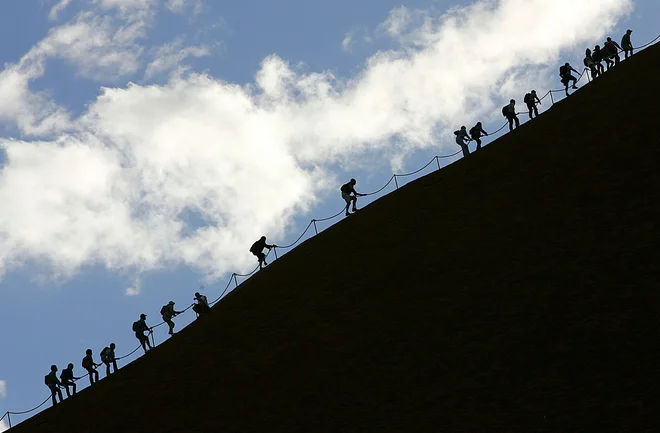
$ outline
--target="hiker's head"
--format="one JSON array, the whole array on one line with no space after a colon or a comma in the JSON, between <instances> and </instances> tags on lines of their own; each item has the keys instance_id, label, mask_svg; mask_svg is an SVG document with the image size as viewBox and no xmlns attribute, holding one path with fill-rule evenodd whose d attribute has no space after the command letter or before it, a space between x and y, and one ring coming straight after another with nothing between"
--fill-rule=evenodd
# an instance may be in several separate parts
<instances>
[{"instance_id":1,"label":"hiker's head","mask_svg":"<svg viewBox=\"0 0 660 433\"><path fill-rule=\"evenodd\" d=\"M116 347L115 343L111 343L109 347L114 350Z\"/></svg>"},{"instance_id":2,"label":"hiker's head","mask_svg":"<svg viewBox=\"0 0 660 433\"><path fill-rule=\"evenodd\" d=\"M353 178L351 178L350 181L350 183L354 185L356 184L356 180Z\"/></svg>"},{"instance_id":3,"label":"hiker's head","mask_svg":"<svg viewBox=\"0 0 660 433\"><path fill-rule=\"evenodd\" d=\"M631 28L630 30L629 28L626 32L626 34L631 34L632 32Z\"/></svg>"},{"instance_id":4,"label":"hiker's head","mask_svg":"<svg viewBox=\"0 0 660 433\"><path fill-rule=\"evenodd\" d=\"M175 302L174 301L170 301L169 300L168 305L175 305Z\"/></svg>"},{"instance_id":5,"label":"hiker's head","mask_svg":"<svg viewBox=\"0 0 660 433\"><path fill-rule=\"evenodd\" d=\"M67 367L69 370L72 370L74 366L72 363L69 363Z\"/></svg>"},{"instance_id":6,"label":"hiker's head","mask_svg":"<svg viewBox=\"0 0 660 433\"><path fill-rule=\"evenodd\" d=\"M141 314L140 317L142 319L146 319L147 315L146 317L146 314Z\"/></svg>"},{"instance_id":7,"label":"hiker's head","mask_svg":"<svg viewBox=\"0 0 660 433\"><path fill-rule=\"evenodd\" d=\"M565 66L568 67L569 65L568 61L567 63L566 61Z\"/></svg>"},{"instance_id":8,"label":"hiker's head","mask_svg":"<svg viewBox=\"0 0 660 433\"><path fill-rule=\"evenodd\" d=\"M87 354L85 355L92 355L92 351L91 349L87 349L85 353Z\"/></svg>"},{"instance_id":9,"label":"hiker's head","mask_svg":"<svg viewBox=\"0 0 660 433\"><path fill-rule=\"evenodd\" d=\"M266 236L262 236L260 239L260 240L265 241L266 240Z\"/></svg>"},{"instance_id":10,"label":"hiker's head","mask_svg":"<svg viewBox=\"0 0 660 433\"><path fill-rule=\"evenodd\" d=\"M482 126L482 122L477 122L476 126L481 127Z\"/></svg>"},{"instance_id":11,"label":"hiker's head","mask_svg":"<svg viewBox=\"0 0 660 433\"><path fill-rule=\"evenodd\" d=\"M591 51L588 47L585 52L585 53L587 56L591 55Z\"/></svg>"},{"instance_id":12,"label":"hiker's head","mask_svg":"<svg viewBox=\"0 0 660 433\"><path fill-rule=\"evenodd\" d=\"M595 48L593 48L597 51L600 50L600 46L599 45L595 45Z\"/></svg>"},{"instance_id":13,"label":"hiker's head","mask_svg":"<svg viewBox=\"0 0 660 433\"><path fill-rule=\"evenodd\" d=\"M51 371L55 372L56 371L58 370L57 367L58 366L52 365L51 366Z\"/></svg>"},{"instance_id":14,"label":"hiker's head","mask_svg":"<svg viewBox=\"0 0 660 433\"><path fill-rule=\"evenodd\" d=\"M612 41L611 37L607 37L607 42L611 42Z\"/></svg>"},{"instance_id":15,"label":"hiker's head","mask_svg":"<svg viewBox=\"0 0 660 433\"><path fill-rule=\"evenodd\" d=\"M534 94L535 96L536 92L535 90L531 90L531 94Z\"/></svg>"},{"instance_id":16,"label":"hiker's head","mask_svg":"<svg viewBox=\"0 0 660 433\"><path fill-rule=\"evenodd\" d=\"M514 103L515 105L515 101L516 100L512 99L511 98L510 103Z\"/></svg>"},{"instance_id":17,"label":"hiker's head","mask_svg":"<svg viewBox=\"0 0 660 433\"><path fill-rule=\"evenodd\" d=\"M466 128L466 126L461 126L461 130L465 130Z\"/></svg>"},{"instance_id":18,"label":"hiker's head","mask_svg":"<svg viewBox=\"0 0 660 433\"><path fill-rule=\"evenodd\" d=\"M201 296L199 292L196 292L195 294L195 298L196 296L197 298Z\"/></svg>"}]
</instances>

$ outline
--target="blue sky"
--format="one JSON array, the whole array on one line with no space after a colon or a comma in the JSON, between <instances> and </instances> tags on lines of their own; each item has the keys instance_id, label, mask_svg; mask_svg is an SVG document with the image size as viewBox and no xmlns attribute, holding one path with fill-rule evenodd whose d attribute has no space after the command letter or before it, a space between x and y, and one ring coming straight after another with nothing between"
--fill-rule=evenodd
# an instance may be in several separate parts
<instances>
[{"instance_id":1,"label":"blue sky","mask_svg":"<svg viewBox=\"0 0 660 433\"><path fill-rule=\"evenodd\" d=\"M233 271L246 272L255 265L248 246L262 234L283 245L295 239L311 218L332 215L343 205L336 190L345 179L357 177L357 191L375 191L395 172L413 171L438 154L455 153L451 130L482 120L488 132L504 123L498 109L512 96L520 101L527 89L559 88L555 72L561 60L581 67L582 52L610 35L616 40L631 27L635 46L655 38L660 7L655 1L602 0L597 7L589 0L470 2L365 0L358 2L265 1L217 2L206 0L1 0L0 5L0 54L5 67L0 74L0 144L2 151L0 230L0 326L3 342L0 360L0 411L20 411L38 404L48 395L42 379L51 364L74 363L78 374L85 349L92 348L97 359L102 347L114 341L121 356L138 345L129 326L144 311L152 324L160 321L158 310L171 299L183 309L202 284L209 298L217 297ZM191 319L191 313L177 319L178 329ZM162 342L166 331L159 327L156 338Z\"/></svg>"}]
</instances>

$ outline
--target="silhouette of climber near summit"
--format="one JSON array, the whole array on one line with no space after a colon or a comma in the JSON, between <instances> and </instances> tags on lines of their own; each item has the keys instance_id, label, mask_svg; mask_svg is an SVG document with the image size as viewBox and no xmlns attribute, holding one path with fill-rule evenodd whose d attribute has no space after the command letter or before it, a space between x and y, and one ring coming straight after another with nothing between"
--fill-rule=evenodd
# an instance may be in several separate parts
<instances>
[{"instance_id":1,"label":"silhouette of climber near summit","mask_svg":"<svg viewBox=\"0 0 660 433\"><path fill-rule=\"evenodd\" d=\"M67 367L62 372L60 378L61 378L61 382L64 387L68 399L72 395L76 395L76 384L73 382L81 378L74 376L73 371L74 365L70 362ZM68 387L72 387L72 394L71 394Z\"/></svg>"},{"instance_id":2,"label":"silhouette of climber near summit","mask_svg":"<svg viewBox=\"0 0 660 433\"><path fill-rule=\"evenodd\" d=\"M470 154L469 148L467 144L470 140L468 133L465 126L461 126L460 130L454 131L455 136L456 136L455 140L457 144L461 147L464 159Z\"/></svg>"},{"instance_id":3,"label":"silhouette of climber near summit","mask_svg":"<svg viewBox=\"0 0 660 433\"><path fill-rule=\"evenodd\" d=\"M533 117L538 117L539 113L538 112L537 103L541 104L540 98L539 99L535 90L530 90L532 91L524 96L523 102L526 104L529 111L529 118L533 120Z\"/></svg>"},{"instance_id":4,"label":"silhouette of climber near summit","mask_svg":"<svg viewBox=\"0 0 660 433\"><path fill-rule=\"evenodd\" d=\"M621 45L623 52L624 50L625 59L629 58L627 57L629 52L631 57L633 54L633 45L632 45L630 37L631 37L632 30L628 29L621 39Z\"/></svg>"},{"instance_id":5,"label":"silhouette of climber near summit","mask_svg":"<svg viewBox=\"0 0 660 433\"><path fill-rule=\"evenodd\" d=\"M175 301L169 301L169 303L162 307L160 312L165 323L168 325L169 329L168 333L171 337L174 333L173 331L175 324L171 319L182 312L174 310Z\"/></svg>"},{"instance_id":6,"label":"silhouette of climber near summit","mask_svg":"<svg viewBox=\"0 0 660 433\"><path fill-rule=\"evenodd\" d=\"M265 247L269 250L277 245L268 245L266 242L266 236L263 236L258 240L251 246L249 251L258 258L259 269L261 270L263 267L269 265L266 261L266 256L263 251Z\"/></svg>"},{"instance_id":7,"label":"silhouette of climber near summit","mask_svg":"<svg viewBox=\"0 0 660 433\"><path fill-rule=\"evenodd\" d=\"M352 215L349 212L349 208L352 202L352 210L354 214L358 210L356 206L357 197L364 196L367 194L362 194L355 191L354 186L356 185L356 181L353 177L348 183L342 185L340 189L342 197L346 201L345 214L347 216Z\"/></svg>"},{"instance_id":8,"label":"silhouette of climber near summit","mask_svg":"<svg viewBox=\"0 0 660 433\"><path fill-rule=\"evenodd\" d=\"M603 59L604 61L604 56L602 51L599 45L595 45L592 55L592 58L598 70L600 76L601 75L605 72L605 69L602 63Z\"/></svg>"},{"instance_id":9,"label":"silhouette of climber near summit","mask_svg":"<svg viewBox=\"0 0 660 433\"><path fill-rule=\"evenodd\" d=\"M57 372L58 370L56 366L52 364L51 369L49 374L45 376L45 383L51 391L51 395L53 406L57 405L56 396L58 396L60 403L64 400L62 394L60 387L61 387L61 383L57 376Z\"/></svg>"},{"instance_id":10,"label":"silhouette of climber near summit","mask_svg":"<svg viewBox=\"0 0 660 433\"><path fill-rule=\"evenodd\" d=\"M488 133L483 130L481 122L477 122L475 126L471 128L469 132L471 139L475 141L477 145L476 146L476 150L482 149L481 148L481 146L482 142L480 138L483 136L488 136Z\"/></svg>"},{"instance_id":11,"label":"silhouette of climber near summit","mask_svg":"<svg viewBox=\"0 0 660 433\"><path fill-rule=\"evenodd\" d=\"M515 121L515 128L520 127L520 122L517 115L515 108L515 100L511 99L509 104L502 108L502 113L508 121L509 125L509 130L512 131L514 127L513 126Z\"/></svg>"},{"instance_id":12,"label":"silhouette of climber near summit","mask_svg":"<svg viewBox=\"0 0 660 433\"><path fill-rule=\"evenodd\" d=\"M86 349L86 356L82 360L82 366L88 373L90 385L92 385L99 380L99 374L96 369L100 364L95 363L93 360L93 353L91 349Z\"/></svg>"},{"instance_id":13,"label":"silhouette of climber near summit","mask_svg":"<svg viewBox=\"0 0 660 433\"><path fill-rule=\"evenodd\" d=\"M604 48L607 52L607 59L614 58L614 66L618 65L620 62L620 57L618 52L623 50L621 46L617 43L610 38L612 37L607 37L606 41L604 44ZM608 69L611 64L610 60L608 63Z\"/></svg>"},{"instance_id":14,"label":"silhouette of climber near summit","mask_svg":"<svg viewBox=\"0 0 660 433\"><path fill-rule=\"evenodd\" d=\"M576 86L577 78L571 75L571 71L575 72L576 74L580 73L572 67L567 61L564 65L559 68L559 76L560 74L562 85L564 83L566 96L569 96L568 90L569 86L569 82L573 82L572 88L577 89L578 87Z\"/></svg>"},{"instance_id":15,"label":"silhouette of climber near summit","mask_svg":"<svg viewBox=\"0 0 660 433\"><path fill-rule=\"evenodd\" d=\"M202 295L198 292L195 293L194 301L198 301L192 307L193 311L197 313L200 317L204 314L210 312L210 309L207 298L206 296Z\"/></svg>"},{"instance_id":16,"label":"silhouette of climber near summit","mask_svg":"<svg viewBox=\"0 0 660 433\"><path fill-rule=\"evenodd\" d=\"M149 338L144 333L147 331L152 332L152 328L149 328L146 323L146 314L141 314L139 320L133 323L133 327L132 328L135 333L136 338L139 340L142 347L146 355L148 346L150 351L153 348L149 342Z\"/></svg>"},{"instance_id":17,"label":"silhouette of climber near summit","mask_svg":"<svg viewBox=\"0 0 660 433\"><path fill-rule=\"evenodd\" d=\"M585 57L583 61L584 66L588 67L591 73L593 79L597 78L600 75L600 71L593 57L591 50L588 47L585 52ZM602 67L602 63L600 66Z\"/></svg>"}]
</instances>

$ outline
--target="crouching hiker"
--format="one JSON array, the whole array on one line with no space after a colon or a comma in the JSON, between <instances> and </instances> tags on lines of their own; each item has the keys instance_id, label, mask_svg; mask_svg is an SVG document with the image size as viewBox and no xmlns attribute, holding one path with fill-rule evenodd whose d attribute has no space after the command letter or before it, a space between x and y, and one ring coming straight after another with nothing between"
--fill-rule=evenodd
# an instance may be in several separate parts
<instances>
[{"instance_id":1,"label":"crouching hiker","mask_svg":"<svg viewBox=\"0 0 660 433\"><path fill-rule=\"evenodd\" d=\"M268 245L266 242L266 236L263 236L258 240L251 246L249 251L258 258L259 269L261 270L263 267L268 265L266 261L266 256L263 251L266 247L270 251L276 245Z\"/></svg>"},{"instance_id":2,"label":"crouching hiker","mask_svg":"<svg viewBox=\"0 0 660 433\"><path fill-rule=\"evenodd\" d=\"M195 293L194 301L196 301L191 309L196 312L199 317L206 313L210 312L210 309L207 298L206 296L202 295L198 292Z\"/></svg>"},{"instance_id":3,"label":"crouching hiker","mask_svg":"<svg viewBox=\"0 0 660 433\"><path fill-rule=\"evenodd\" d=\"M175 305L174 301L169 301L169 303L161 308L160 312L164 321L168 325L169 329L168 333L171 337L173 334L173 329L175 325L171 319L182 312L173 310Z\"/></svg>"},{"instance_id":4,"label":"crouching hiker","mask_svg":"<svg viewBox=\"0 0 660 433\"><path fill-rule=\"evenodd\" d=\"M153 348L149 342L149 337L144 333L148 331L152 333L152 328L149 328L146 324L146 314L140 314L140 320L133 323L132 329L135 333L136 338L139 340L142 347L146 355L148 346L150 351Z\"/></svg>"},{"instance_id":5,"label":"crouching hiker","mask_svg":"<svg viewBox=\"0 0 660 433\"><path fill-rule=\"evenodd\" d=\"M366 194L362 194L355 191L356 180L353 177L349 182L341 186L340 190L342 197L346 202L345 213L346 216L350 216L349 209L352 202L352 212L354 213L358 211L357 206L357 197L368 195Z\"/></svg>"},{"instance_id":6,"label":"crouching hiker","mask_svg":"<svg viewBox=\"0 0 660 433\"><path fill-rule=\"evenodd\" d=\"M93 361L92 350L87 348L86 352L86 356L82 360L82 366L88 373L90 385L92 385L99 380L99 374L96 368L101 364L97 364Z\"/></svg>"},{"instance_id":7,"label":"crouching hiker","mask_svg":"<svg viewBox=\"0 0 660 433\"><path fill-rule=\"evenodd\" d=\"M537 95L535 90L531 90L530 93L525 94L523 101L527 106L529 113L529 118L533 120L533 116L538 117L539 113L538 112L537 103L541 105L541 102Z\"/></svg>"},{"instance_id":8,"label":"crouching hiker","mask_svg":"<svg viewBox=\"0 0 660 433\"><path fill-rule=\"evenodd\" d=\"M454 131L456 143L461 147L464 159L470 154L469 148L467 144L470 140L468 133L465 126L461 126L459 130Z\"/></svg>"},{"instance_id":9,"label":"crouching hiker","mask_svg":"<svg viewBox=\"0 0 660 433\"><path fill-rule=\"evenodd\" d=\"M61 382L65 389L68 399L72 395L76 395L76 385L74 382L80 378L74 376L73 371L74 365L71 363L69 363L66 369L63 370L60 377L61 378ZM71 394L68 387L72 387L72 394Z\"/></svg>"},{"instance_id":10,"label":"crouching hiker","mask_svg":"<svg viewBox=\"0 0 660 433\"><path fill-rule=\"evenodd\" d=\"M51 393L52 403L54 407L57 404L56 397L58 395L60 403L64 400L60 389L61 383L57 376L57 372L58 370L56 366L52 364L51 369L49 374L45 376L45 385L50 389Z\"/></svg>"},{"instance_id":11,"label":"crouching hiker","mask_svg":"<svg viewBox=\"0 0 660 433\"><path fill-rule=\"evenodd\" d=\"M520 122L517 116L515 105L516 100L511 99L509 104L502 108L502 112L503 116L507 119L509 126L509 130L512 131L514 127L514 121L516 128L520 126Z\"/></svg>"},{"instance_id":12,"label":"crouching hiker","mask_svg":"<svg viewBox=\"0 0 660 433\"><path fill-rule=\"evenodd\" d=\"M568 91L569 87L569 83L572 82L572 89L579 89L576 85L578 79L570 73L574 72L579 75L579 71L575 70L568 62L559 68L559 76L560 74L562 84L565 86L565 90L566 96L570 96Z\"/></svg>"},{"instance_id":13,"label":"crouching hiker","mask_svg":"<svg viewBox=\"0 0 660 433\"><path fill-rule=\"evenodd\" d=\"M106 378L111 374L111 364L114 369L115 374L117 370L117 365L116 361L115 352L116 345L112 342L109 347L105 347L100 354L101 361L105 364L106 368Z\"/></svg>"},{"instance_id":14,"label":"crouching hiker","mask_svg":"<svg viewBox=\"0 0 660 433\"><path fill-rule=\"evenodd\" d=\"M477 122L475 126L471 128L469 132L471 139L475 141L477 145L476 146L476 150L478 150L482 148L481 143L482 145L481 137L484 136L488 136L488 133L485 132L482 127L482 123L481 122Z\"/></svg>"}]
</instances>

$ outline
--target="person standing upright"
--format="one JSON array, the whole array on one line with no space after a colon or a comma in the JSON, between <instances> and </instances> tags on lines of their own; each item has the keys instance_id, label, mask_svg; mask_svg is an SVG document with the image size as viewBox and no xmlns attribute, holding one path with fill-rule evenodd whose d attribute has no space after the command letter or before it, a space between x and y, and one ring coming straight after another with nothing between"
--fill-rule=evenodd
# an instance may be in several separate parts
<instances>
[{"instance_id":1,"label":"person standing upright","mask_svg":"<svg viewBox=\"0 0 660 433\"><path fill-rule=\"evenodd\" d=\"M629 54L628 55L629 52L631 57L633 54L633 46L631 40L631 36L632 30L628 29L621 39L621 45L623 52L624 50L625 59L627 59Z\"/></svg>"},{"instance_id":2,"label":"person standing upright","mask_svg":"<svg viewBox=\"0 0 660 433\"><path fill-rule=\"evenodd\" d=\"M535 90L531 90L531 92L526 94L523 101L526 104L529 111L529 118L532 119L534 114L537 118L538 114L538 109L536 105L541 103L540 99L539 99Z\"/></svg>"}]
</instances>

